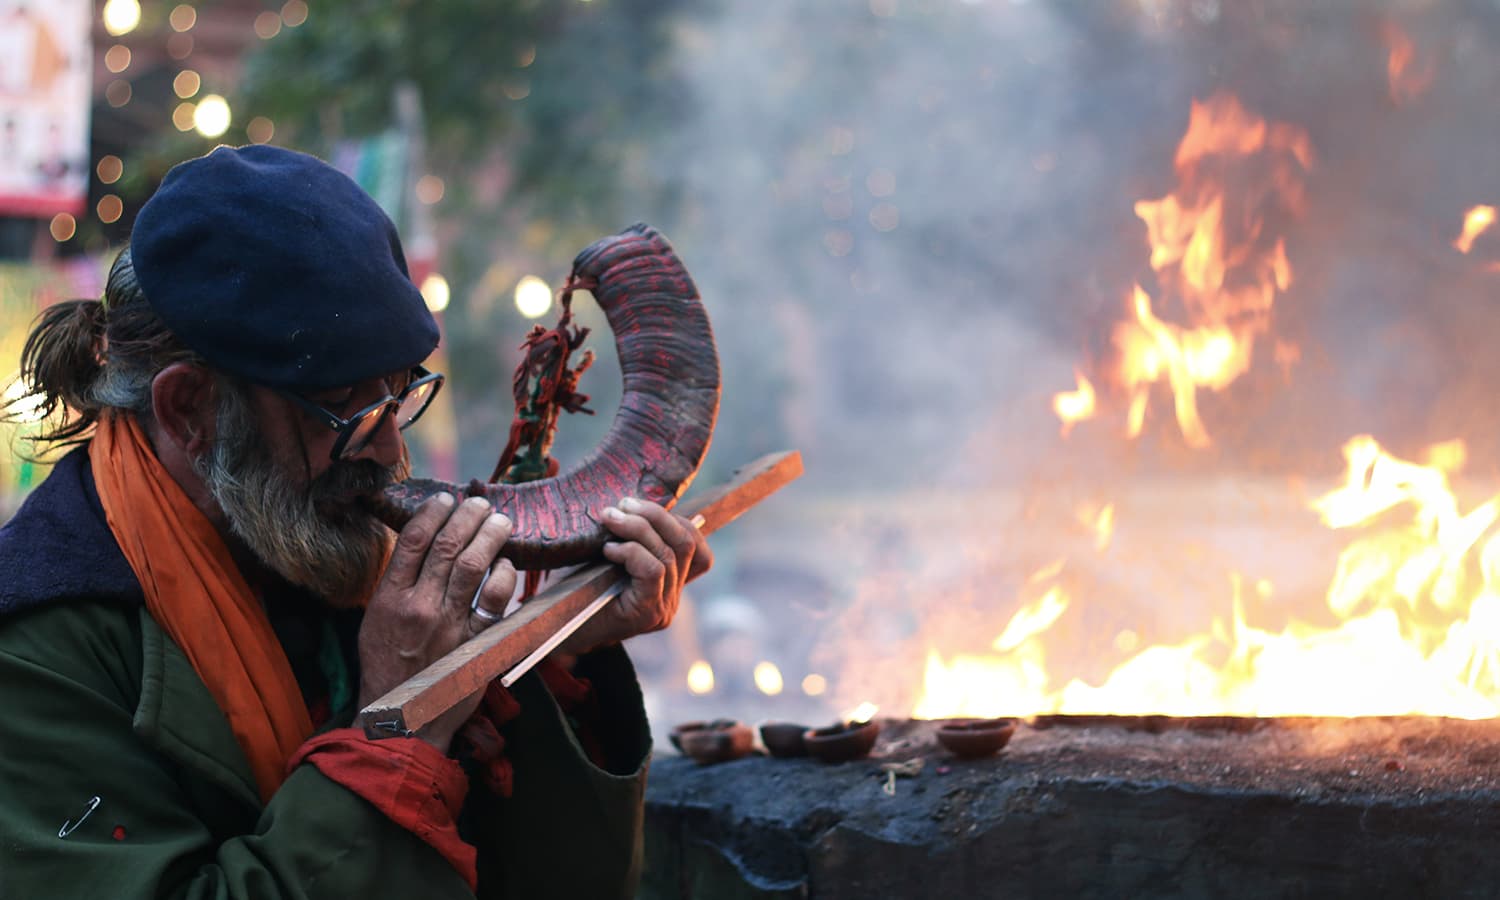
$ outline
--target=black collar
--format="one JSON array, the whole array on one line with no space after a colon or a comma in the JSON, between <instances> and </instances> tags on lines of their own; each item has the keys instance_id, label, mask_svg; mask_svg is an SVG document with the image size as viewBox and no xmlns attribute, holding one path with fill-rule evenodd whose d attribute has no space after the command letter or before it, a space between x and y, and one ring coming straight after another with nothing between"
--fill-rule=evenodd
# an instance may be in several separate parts
<instances>
[{"instance_id":1,"label":"black collar","mask_svg":"<svg viewBox=\"0 0 1500 900\"><path fill-rule=\"evenodd\" d=\"M63 598L117 598L129 602L141 601L140 585L108 527L93 478L86 444L67 453L0 532L0 617Z\"/></svg>"}]
</instances>

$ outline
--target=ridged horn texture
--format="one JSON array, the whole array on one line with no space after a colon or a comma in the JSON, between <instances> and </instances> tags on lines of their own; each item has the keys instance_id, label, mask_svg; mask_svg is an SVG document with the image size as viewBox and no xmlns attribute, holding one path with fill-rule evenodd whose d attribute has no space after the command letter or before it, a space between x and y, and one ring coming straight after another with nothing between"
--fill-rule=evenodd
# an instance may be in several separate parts
<instances>
[{"instance_id":1,"label":"ridged horn texture","mask_svg":"<svg viewBox=\"0 0 1500 900\"><path fill-rule=\"evenodd\" d=\"M650 226L638 224L582 250L573 263L573 278L598 282L592 292L615 337L623 379L622 403L604 440L578 466L551 478L515 485L485 483L477 479L464 486L420 477L387 488L375 512L391 528L400 530L424 500L443 490L457 497L484 496L514 523L514 531L502 554L521 569L549 569L597 560L610 536L599 520L604 509L629 496L670 506L688 488L708 449L720 402L720 367L712 331L696 286L666 239Z\"/></svg>"}]
</instances>

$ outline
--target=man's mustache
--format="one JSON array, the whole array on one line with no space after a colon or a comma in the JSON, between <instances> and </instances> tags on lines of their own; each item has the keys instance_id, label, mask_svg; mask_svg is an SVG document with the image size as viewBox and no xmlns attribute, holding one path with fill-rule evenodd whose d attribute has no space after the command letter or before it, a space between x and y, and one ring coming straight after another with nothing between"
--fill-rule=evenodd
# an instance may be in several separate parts
<instances>
[{"instance_id":1,"label":"man's mustache","mask_svg":"<svg viewBox=\"0 0 1500 900\"><path fill-rule=\"evenodd\" d=\"M403 466L387 467L370 460L348 460L336 462L314 480L309 491L309 496L314 506L321 510L332 508L347 508L352 504L377 495L385 488L399 480L402 473Z\"/></svg>"}]
</instances>

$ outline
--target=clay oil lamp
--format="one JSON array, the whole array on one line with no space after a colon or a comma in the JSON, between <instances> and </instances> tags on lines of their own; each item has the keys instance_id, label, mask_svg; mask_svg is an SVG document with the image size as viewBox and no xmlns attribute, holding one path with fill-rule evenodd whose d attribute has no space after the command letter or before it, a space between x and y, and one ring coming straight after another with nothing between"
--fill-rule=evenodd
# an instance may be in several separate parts
<instances>
[{"instance_id":1,"label":"clay oil lamp","mask_svg":"<svg viewBox=\"0 0 1500 900\"><path fill-rule=\"evenodd\" d=\"M677 732L677 742L680 750L701 765L706 765L738 759L749 754L752 747L753 733L749 726L731 720L716 720L703 727Z\"/></svg>"},{"instance_id":2,"label":"clay oil lamp","mask_svg":"<svg viewBox=\"0 0 1500 900\"><path fill-rule=\"evenodd\" d=\"M707 730L722 730L738 724L735 720L723 719L718 719L710 721L692 721L680 724L673 728L669 735L669 741L678 752L686 754L682 742L682 736L688 733Z\"/></svg>"},{"instance_id":3,"label":"clay oil lamp","mask_svg":"<svg viewBox=\"0 0 1500 900\"><path fill-rule=\"evenodd\" d=\"M951 720L940 725L936 732L938 742L956 756L963 759L976 759L993 755L1007 744L1017 729L1017 720L1010 718L990 719L963 719Z\"/></svg>"},{"instance_id":4,"label":"clay oil lamp","mask_svg":"<svg viewBox=\"0 0 1500 900\"><path fill-rule=\"evenodd\" d=\"M772 757L783 758L801 757L809 755L804 735L808 730L806 725L786 722L768 722L761 725L759 729L762 743L767 751Z\"/></svg>"},{"instance_id":5,"label":"clay oil lamp","mask_svg":"<svg viewBox=\"0 0 1500 900\"><path fill-rule=\"evenodd\" d=\"M806 731L804 735L804 740L808 753L823 762L836 763L864 758L870 753L880 732L880 725L877 720L862 722L850 722Z\"/></svg>"}]
</instances>

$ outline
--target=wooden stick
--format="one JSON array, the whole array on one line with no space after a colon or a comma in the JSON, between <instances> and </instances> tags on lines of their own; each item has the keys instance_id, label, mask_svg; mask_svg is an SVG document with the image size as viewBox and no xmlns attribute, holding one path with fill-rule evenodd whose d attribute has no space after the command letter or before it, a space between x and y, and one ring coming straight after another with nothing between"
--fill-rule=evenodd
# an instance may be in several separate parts
<instances>
[{"instance_id":1,"label":"wooden stick","mask_svg":"<svg viewBox=\"0 0 1500 900\"><path fill-rule=\"evenodd\" d=\"M371 739L409 735L445 713L526 658L623 578L623 571L612 563L602 562L580 568L532 598L513 613L439 659L362 710L356 720ZM794 450L764 456L737 471L731 480L679 504L675 511L688 518L703 517L702 531L708 535L739 517L742 513L802 474L801 455Z\"/></svg>"}]
</instances>

